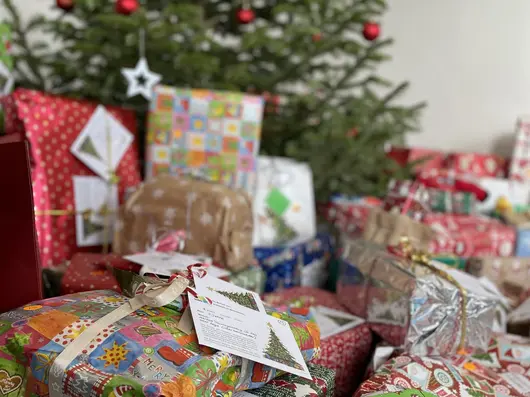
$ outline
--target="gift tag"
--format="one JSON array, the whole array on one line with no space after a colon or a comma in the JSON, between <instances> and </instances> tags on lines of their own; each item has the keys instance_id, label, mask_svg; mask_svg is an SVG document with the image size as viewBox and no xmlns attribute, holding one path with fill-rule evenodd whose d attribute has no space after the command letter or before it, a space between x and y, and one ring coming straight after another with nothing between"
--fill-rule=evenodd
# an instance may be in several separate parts
<instances>
[{"instance_id":1,"label":"gift tag","mask_svg":"<svg viewBox=\"0 0 530 397\"><path fill-rule=\"evenodd\" d=\"M111 114L100 104L96 109L87 123L72 145L70 151L89 168L105 180L110 180L117 167L134 139L133 135Z\"/></svg>"},{"instance_id":2,"label":"gift tag","mask_svg":"<svg viewBox=\"0 0 530 397\"><path fill-rule=\"evenodd\" d=\"M351 314L329 308L322 306L312 307L311 310L315 317L317 323L320 329L322 340L343 332L347 330L355 327L363 323L364 320Z\"/></svg>"},{"instance_id":3,"label":"gift tag","mask_svg":"<svg viewBox=\"0 0 530 397\"><path fill-rule=\"evenodd\" d=\"M116 185L110 185L105 181L98 177L92 176L73 176L74 188L74 193L76 217L76 240L79 247L95 246L112 242L113 228L116 218L118 206L118 194Z\"/></svg>"},{"instance_id":4,"label":"gift tag","mask_svg":"<svg viewBox=\"0 0 530 397\"><path fill-rule=\"evenodd\" d=\"M194 271L194 279L197 296L193 294L188 294L194 324L199 344L239 356L308 379L312 379L289 324L283 320L267 315L258 294L245 290L234 285L212 277L208 275L201 276Z\"/></svg>"}]
</instances>

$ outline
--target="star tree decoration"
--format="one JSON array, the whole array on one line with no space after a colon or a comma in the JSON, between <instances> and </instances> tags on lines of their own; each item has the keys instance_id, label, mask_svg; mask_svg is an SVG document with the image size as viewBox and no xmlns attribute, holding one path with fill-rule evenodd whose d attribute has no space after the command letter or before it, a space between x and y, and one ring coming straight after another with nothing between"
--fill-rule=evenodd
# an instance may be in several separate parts
<instances>
[{"instance_id":1,"label":"star tree decoration","mask_svg":"<svg viewBox=\"0 0 530 397\"><path fill-rule=\"evenodd\" d=\"M135 67L136 68L123 68L121 72L128 82L127 96L131 97L141 94L146 100L151 100L153 89L161 80L161 75L153 72L149 68L147 61L145 57L141 57Z\"/></svg>"}]
</instances>

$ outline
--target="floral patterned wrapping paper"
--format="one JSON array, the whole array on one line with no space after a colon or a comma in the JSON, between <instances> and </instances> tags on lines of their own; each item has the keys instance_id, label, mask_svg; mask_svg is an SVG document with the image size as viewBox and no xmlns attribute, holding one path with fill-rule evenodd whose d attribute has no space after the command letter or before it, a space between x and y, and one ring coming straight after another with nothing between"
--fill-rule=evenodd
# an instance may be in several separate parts
<instances>
[{"instance_id":1,"label":"floral patterned wrapping paper","mask_svg":"<svg viewBox=\"0 0 530 397\"><path fill-rule=\"evenodd\" d=\"M363 383L356 393L355 397L392 392L398 392L410 388L414 388L433 393L439 396L464 397L480 397L484 396L507 397L511 396L518 397L528 396L530 392L530 339L509 335L497 335L492 338L487 352L483 354L471 355L461 355L444 358L438 357L422 357L405 354L390 360L378 369L374 375Z\"/></svg>"},{"instance_id":2,"label":"floral patterned wrapping paper","mask_svg":"<svg viewBox=\"0 0 530 397\"><path fill-rule=\"evenodd\" d=\"M335 378L335 371L320 365L309 364L308 367L313 379L309 380L290 374L286 374L269 382L261 388L252 390L248 392L240 392L232 397L250 397L254 396L263 397L332 397L337 395L334 392Z\"/></svg>"},{"instance_id":3,"label":"floral patterned wrapping paper","mask_svg":"<svg viewBox=\"0 0 530 397\"><path fill-rule=\"evenodd\" d=\"M177 326L186 303L186 298L182 296L163 308L144 307L103 330L77 357L67 368L63 377L62 392L65 397L98 396L113 397L159 397L226 396L235 391L261 387L280 373L275 369L199 345L195 333L188 335L178 330ZM23 396L42 397L48 396L49 369L59 353L86 328L127 301L125 297L111 291L94 291L53 298L32 303L13 311L0 315L0 392L7 397ZM319 328L309 317L267 308L268 312L289 322L306 361L313 359L319 351Z\"/></svg>"}]
</instances>

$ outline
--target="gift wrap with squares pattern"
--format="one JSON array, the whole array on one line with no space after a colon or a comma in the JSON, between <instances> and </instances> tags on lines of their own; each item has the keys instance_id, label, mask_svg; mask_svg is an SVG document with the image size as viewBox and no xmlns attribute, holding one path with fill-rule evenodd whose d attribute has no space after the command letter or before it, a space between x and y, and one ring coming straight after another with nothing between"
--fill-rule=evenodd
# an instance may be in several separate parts
<instances>
[{"instance_id":1,"label":"gift wrap with squares pattern","mask_svg":"<svg viewBox=\"0 0 530 397\"><path fill-rule=\"evenodd\" d=\"M126 298L112 291L91 291L34 302L18 309L0 315L0 395L9 397L22 396L43 397L48 396L52 387L57 395L68 397L186 397L229 396L238 391L261 387L280 374L276 369L200 345L194 330L188 335L178 329L179 321L187 305L187 298L183 295L164 307L154 308L145 306L102 330L60 374L52 365L60 353L87 328L93 327L95 322L127 302ZM280 312L267 306L267 313L288 322L306 361L312 360L320 350L318 327L311 316L296 315L289 310ZM50 383L50 378L60 380Z\"/></svg>"},{"instance_id":2,"label":"gift wrap with squares pattern","mask_svg":"<svg viewBox=\"0 0 530 397\"><path fill-rule=\"evenodd\" d=\"M174 175L191 174L211 181L223 183L232 188L241 188L252 194L256 183L256 165L259 148L264 104L262 97L230 92L223 92L195 89L179 89L162 85L155 88L149 114L146 156L146 180L166 172Z\"/></svg>"}]
</instances>

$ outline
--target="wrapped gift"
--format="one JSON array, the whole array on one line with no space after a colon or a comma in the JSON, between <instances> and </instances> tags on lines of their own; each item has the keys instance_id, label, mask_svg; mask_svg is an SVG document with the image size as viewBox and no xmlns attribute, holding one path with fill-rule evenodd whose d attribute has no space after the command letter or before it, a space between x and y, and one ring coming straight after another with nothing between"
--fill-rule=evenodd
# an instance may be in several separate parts
<instances>
[{"instance_id":1,"label":"wrapped gift","mask_svg":"<svg viewBox=\"0 0 530 397\"><path fill-rule=\"evenodd\" d=\"M522 257L530 257L530 212L526 211L522 212L518 212L514 211L514 208L506 208L501 214L501 215L505 222L512 226L516 228L517 237L516 240L515 256Z\"/></svg>"},{"instance_id":2,"label":"wrapped gift","mask_svg":"<svg viewBox=\"0 0 530 397\"><path fill-rule=\"evenodd\" d=\"M199 180L167 175L161 175L141 185L120 210L119 217L119 227L116 232L113 247L114 252L121 254L129 254L142 252L156 240L161 232L174 231L182 231L185 238L183 242L183 252L187 254L208 256L228 269L238 271L246 268L253 262L252 239L252 207L251 200L245 192L231 189L222 185Z\"/></svg>"},{"instance_id":3,"label":"wrapped gift","mask_svg":"<svg viewBox=\"0 0 530 397\"><path fill-rule=\"evenodd\" d=\"M352 199L340 197L334 197L330 203L325 207L324 214L325 219L330 222L339 230L343 233L351 235L355 235L363 232L366 223L370 212L372 208L381 206L383 202L379 199L374 197L364 197Z\"/></svg>"},{"instance_id":4,"label":"wrapped gift","mask_svg":"<svg viewBox=\"0 0 530 397\"><path fill-rule=\"evenodd\" d=\"M429 195L429 207L434 212L462 214L468 215L476 212L476 199L475 195L469 192L453 192L445 190L433 188L428 189Z\"/></svg>"},{"instance_id":5,"label":"wrapped gift","mask_svg":"<svg viewBox=\"0 0 530 397\"><path fill-rule=\"evenodd\" d=\"M139 183L138 155L134 135L136 124L134 112L117 108L97 106L93 103L54 96L35 91L19 89L4 100L6 134L25 135L30 144L34 164L32 175L37 230L43 267L57 266L69 259L76 252L111 241L116 207L123 198L126 189Z\"/></svg>"},{"instance_id":6,"label":"wrapped gift","mask_svg":"<svg viewBox=\"0 0 530 397\"><path fill-rule=\"evenodd\" d=\"M437 261L445 264L451 267L455 268L459 270L465 270L467 261L466 258L459 257L455 256L435 256L433 259Z\"/></svg>"},{"instance_id":7,"label":"wrapped gift","mask_svg":"<svg viewBox=\"0 0 530 397\"><path fill-rule=\"evenodd\" d=\"M529 364L527 355L530 350L530 340L510 335L498 335L491 339L487 352L474 355L461 355L449 357L423 357L415 355L404 354L390 360L378 369L376 373L369 379L365 381L357 391L354 397L392 392L398 392L413 388L419 388L425 392L431 392L438 396L486 396L484 395L522 397L528 394L530 379L527 372Z\"/></svg>"},{"instance_id":8,"label":"wrapped gift","mask_svg":"<svg viewBox=\"0 0 530 397\"><path fill-rule=\"evenodd\" d=\"M255 292L259 294L263 293L265 288L266 276L264 271L257 265L252 265L246 269L239 272L235 272L226 278L226 280L238 286L247 290Z\"/></svg>"},{"instance_id":9,"label":"wrapped gift","mask_svg":"<svg viewBox=\"0 0 530 397\"><path fill-rule=\"evenodd\" d=\"M253 246L275 246L295 241L299 242L314 238L316 234L315 204L312 173L308 164L299 162L286 158L260 156L258 162L258 182L253 203L254 223Z\"/></svg>"},{"instance_id":10,"label":"wrapped gift","mask_svg":"<svg viewBox=\"0 0 530 397\"><path fill-rule=\"evenodd\" d=\"M406 215L419 222L430 210L429 205L430 200L429 195L429 191L419 183L411 181L407 181L391 180L388 189L386 196L383 203L383 209L393 213Z\"/></svg>"},{"instance_id":11,"label":"wrapped gift","mask_svg":"<svg viewBox=\"0 0 530 397\"><path fill-rule=\"evenodd\" d=\"M420 183L428 188L433 188L453 192L461 192L472 193L480 203L488 197L488 193L478 182L477 178L461 175L457 175L453 170L441 169L438 170L432 170L428 173L424 173L418 176L416 180Z\"/></svg>"},{"instance_id":12,"label":"wrapped gift","mask_svg":"<svg viewBox=\"0 0 530 397\"><path fill-rule=\"evenodd\" d=\"M368 325L363 322L353 327L327 337L321 333L321 354L313 362L335 371L335 397L350 396L358 386L363 376L366 364L370 357L372 341L372 335ZM305 287L299 287L264 295L264 301L274 306L285 305L297 307L319 306L341 311L345 310L338 300L335 294L320 289ZM346 323L346 320L341 319L340 323ZM317 325L319 319L317 316Z\"/></svg>"},{"instance_id":13,"label":"wrapped gift","mask_svg":"<svg viewBox=\"0 0 530 397\"><path fill-rule=\"evenodd\" d=\"M499 205L499 200L507 201L508 206L513 208L521 206L527 206L530 202L530 183L523 183L519 181L499 178L480 178L475 182L487 193L487 197L483 200L478 202L476 208L478 212L489 215L493 212L500 210Z\"/></svg>"},{"instance_id":14,"label":"wrapped gift","mask_svg":"<svg viewBox=\"0 0 530 397\"><path fill-rule=\"evenodd\" d=\"M302 285L309 286L320 287L324 286L327 280L327 268L330 257L331 257L332 239L330 235L326 233L320 233L314 238L298 244L274 247L260 247L254 248L254 254L259 264L266 273L266 277L265 292L272 292L276 290Z\"/></svg>"},{"instance_id":15,"label":"wrapped gift","mask_svg":"<svg viewBox=\"0 0 530 397\"><path fill-rule=\"evenodd\" d=\"M461 257L482 256L497 256L508 257L513 255L515 247L516 237L516 232L514 228L503 224L500 221L489 218L474 216L443 214L438 213L436 214L430 214L422 221L436 231L436 235L429 245L429 252L440 255L449 254Z\"/></svg>"},{"instance_id":16,"label":"wrapped gift","mask_svg":"<svg viewBox=\"0 0 530 397\"><path fill-rule=\"evenodd\" d=\"M447 158L446 164L447 168L456 172L457 174L472 175L476 177L491 177L504 178L506 175L506 159L500 156L493 154L467 153L452 153Z\"/></svg>"},{"instance_id":17,"label":"wrapped gift","mask_svg":"<svg viewBox=\"0 0 530 397\"><path fill-rule=\"evenodd\" d=\"M466 265L466 271L471 274L477 277L485 277L495 284L504 295L510 298L513 302L517 302L522 293L526 290L530 288L530 259L517 257L474 257L468 259Z\"/></svg>"},{"instance_id":18,"label":"wrapped gift","mask_svg":"<svg viewBox=\"0 0 530 397\"><path fill-rule=\"evenodd\" d=\"M512 155L512 158L509 171L509 178L517 181L526 182L530 181L530 117L526 116L522 116L517 120L515 133L516 137L516 140Z\"/></svg>"},{"instance_id":19,"label":"wrapped gift","mask_svg":"<svg viewBox=\"0 0 530 397\"><path fill-rule=\"evenodd\" d=\"M0 342L0 370L5 375L2 390L5 395L15 395L23 390L31 390L33 396L125 396L129 395L158 397L175 396L224 395L251 388L259 388L279 374L276 369L199 345L195 332L183 333L178 327L187 299L182 293L188 284L185 278L179 277L166 285L142 285L145 292L130 300L112 291L97 291L71 295L35 302L1 315ZM312 360L319 349L318 329L309 316L277 311L268 307L267 311L287 321L294 333L300 336L297 340L305 360ZM158 307L141 306L153 301ZM106 320L110 312L116 321ZM170 303L162 306L165 297ZM99 321L105 317L105 327Z\"/></svg>"},{"instance_id":20,"label":"wrapped gift","mask_svg":"<svg viewBox=\"0 0 530 397\"><path fill-rule=\"evenodd\" d=\"M159 86L155 88L149 114L146 155L146 180L167 172L173 175L193 174L214 182L221 182L232 188L241 188L253 195L256 184L257 156L259 149L264 102L262 97L229 92L223 92L194 89L180 89L169 87Z\"/></svg>"},{"instance_id":21,"label":"wrapped gift","mask_svg":"<svg viewBox=\"0 0 530 397\"><path fill-rule=\"evenodd\" d=\"M425 253L414 250L408 241L402 241L400 245L386 250L362 241L343 238L341 249L342 273L345 277L340 276L337 292L340 301L350 309L353 305L361 307L353 314L364 315L374 331L378 332L387 342L397 346L404 345L408 351L423 355L455 353L463 348L485 349L491 333L498 305L500 301L499 296L489 292L472 276L430 260ZM354 272L350 271L351 266L356 268ZM361 273L354 277L353 273Z\"/></svg>"},{"instance_id":22,"label":"wrapped gift","mask_svg":"<svg viewBox=\"0 0 530 397\"><path fill-rule=\"evenodd\" d=\"M416 147L410 148L406 148L392 147L388 154L389 157L394 159L399 165L405 166L415 162L414 169L415 173L429 172L427 171L440 169L444 167L446 154L437 150Z\"/></svg>"},{"instance_id":23,"label":"wrapped gift","mask_svg":"<svg viewBox=\"0 0 530 397\"><path fill-rule=\"evenodd\" d=\"M251 397L255 396L262 397L329 397L338 396L334 390L335 383L333 370L320 365L308 364L309 370L313 379L309 380L294 375L288 374L284 375L272 380L268 383L260 388L234 394L233 397Z\"/></svg>"}]
</instances>

